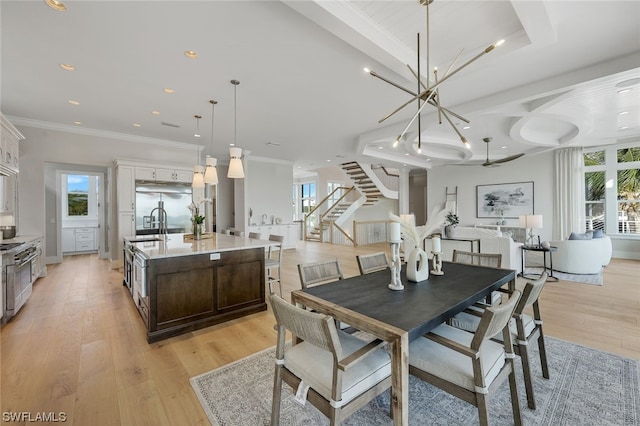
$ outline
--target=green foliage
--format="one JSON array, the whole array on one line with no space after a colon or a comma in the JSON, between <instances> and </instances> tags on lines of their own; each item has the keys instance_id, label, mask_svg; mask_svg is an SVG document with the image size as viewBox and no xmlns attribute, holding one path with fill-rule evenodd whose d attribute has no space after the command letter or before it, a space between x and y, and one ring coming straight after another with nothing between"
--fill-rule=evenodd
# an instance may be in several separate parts
<instances>
[{"instance_id":1,"label":"green foliage","mask_svg":"<svg viewBox=\"0 0 640 426\"><path fill-rule=\"evenodd\" d=\"M454 225L454 226L459 224L459 216L452 212L454 211L450 211L445 215L446 225Z\"/></svg>"},{"instance_id":2,"label":"green foliage","mask_svg":"<svg viewBox=\"0 0 640 426\"><path fill-rule=\"evenodd\" d=\"M83 193L69 192L67 198L68 196L68 216L88 216L88 193Z\"/></svg>"}]
</instances>

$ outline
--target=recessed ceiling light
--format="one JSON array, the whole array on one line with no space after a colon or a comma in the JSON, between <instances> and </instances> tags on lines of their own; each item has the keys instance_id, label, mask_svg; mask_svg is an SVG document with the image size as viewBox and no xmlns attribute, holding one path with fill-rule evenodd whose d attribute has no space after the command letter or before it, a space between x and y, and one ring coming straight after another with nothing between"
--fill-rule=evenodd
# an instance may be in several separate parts
<instances>
[{"instance_id":1,"label":"recessed ceiling light","mask_svg":"<svg viewBox=\"0 0 640 426\"><path fill-rule=\"evenodd\" d=\"M629 113L628 111L622 111L617 114L619 115L625 115Z\"/></svg>"},{"instance_id":2,"label":"recessed ceiling light","mask_svg":"<svg viewBox=\"0 0 640 426\"><path fill-rule=\"evenodd\" d=\"M235 143L229 143L229 146L233 146L231 147L235 146Z\"/></svg>"},{"instance_id":3,"label":"recessed ceiling light","mask_svg":"<svg viewBox=\"0 0 640 426\"><path fill-rule=\"evenodd\" d=\"M621 94L626 93L631 91L633 89L627 88L623 89L622 89L617 92L619 94Z\"/></svg>"},{"instance_id":4,"label":"recessed ceiling light","mask_svg":"<svg viewBox=\"0 0 640 426\"><path fill-rule=\"evenodd\" d=\"M331 162L331 160L329 159L327 159L326 162Z\"/></svg>"},{"instance_id":5,"label":"recessed ceiling light","mask_svg":"<svg viewBox=\"0 0 640 426\"><path fill-rule=\"evenodd\" d=\"M56 0L45 0L45 2L48 6L57 11L66 11L67 9L66 5L63 3Z\"/></svg>"},{"instance_id":6,"label":"recessed ceiling light","mask_svg":"<svg viewBox=\"0 0 640 426\"><path fill-rule=\"evenodd\" d=\"M160 115L160 112L155 110L154 110L150 112L152 113L150 114L156 115Z\"/></svg>"},{"instance_id":7,"label":"recessed ceiling light","mask_svg":"<svg viewBox=\"0 0 640 426\"><path fill-rule=\"evenodd\" d=\"M377 149L381 150L384 148L382 146L378 146Z\"/></svg>"},{"instance_id":8,"label":"recessed ceiling light","mask_svg":"<svg viewBox=\"0 0 640 426\"><path fill-rule=\"evenodd\" d=\"M186 50L184 53L187 58L193 59L197 58L198 55L197 52L190 50Z\"/></svg>"},{"instance_id":9,"label":"recessed ceiling light","mask_svg":"<svg viewBox=\"0 0 640 426\"><path fill-rule=\"evenodd\" d=\"M139 128L140 126L141 128L141 124L139 123L133 123L132 125L135 127Z\"/></svg>"},{"instance_id":10,"label":"recessed ceiling light","mask_svg":"<svg viewBox=\"0 0 640 426\"><path fill-rule=\"evenodd\" d=\"M408 153L403 154L406 156L407 156L411 155Z\"/></svg>"},{"instance_id":11,"label":"recessed ceiling light","mask_svg":"<svg viewBox=\"0 0 640 426\"><path fill-rule=\"evenodd\" d=\"M68 100L68 103L74 105L79 105L80 103L78 101L72 100Z\"/></svg>"},{"instance_id":12,"label":"recessed ceiling light","mask_svg":"<svg viewBox=\"0 0 640 426\"><path fill-rule=\"evenodd\" d=\"M75 66L68 64L62 63L58 65L63 69L69 71L73 71L75 70Z\"/></svg>"},{"instance_id":13,"label":"recessed ceiling light","mask_svg":"<svg viewBox=\"0 0 640 426\"><path fill-rule=\"evenodd\" d=\"M507 146L501 146L502 149L507 149Z\"/></svg>"},{"instance_id":14,"label":"recessed ceiling light","mask_svg":"<svg viewBox=\"0 0 640 426\"><path fill-rule=\"evenodd\" d=\"M73 124L78 125L82 125L83 123L79 121L74 121Z\"/></svg>"},{"instance_id":15,"label":"recessed ceiling light","mask_svg":"<svg viewBox=\"0 0 640 426\"><path fill-rule=\"evenodd\" d=\"M619 127L618 130L625 130L629 128L628 126L621 126L623 127Z\"/></svg>"},{"instance_id":16,"label":"recessed ceiling light","mask_svg":"<svg viewBox=\"0 0 640 426\"><path fill-rule=\"evenodd\" d=\"M471 126L462 126L464 127L461 129L466 130L470 129Z\"/></svg>"},{"instance_id":17,"label":"recessed ceiling light","mask_svg":"<svg viewBox=\"0 0 640 426\"><path fill-rule=\"evenodd\" d=\"M162 90L166 93L170 94L174 93L174 89L169 88L165 88Z\"/></svg>"}]
</instances>

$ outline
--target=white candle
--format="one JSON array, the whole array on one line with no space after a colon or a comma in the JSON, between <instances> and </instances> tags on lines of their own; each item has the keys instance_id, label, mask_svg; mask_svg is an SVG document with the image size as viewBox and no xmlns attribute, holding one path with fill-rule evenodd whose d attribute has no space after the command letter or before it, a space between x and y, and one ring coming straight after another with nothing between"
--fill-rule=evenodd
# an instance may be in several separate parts
<instances>
[{"instance_id":1,"label":"white candle","mask_svg":"<svg viewBox=\"0 0 640 426\"><path fill-rule=\"evenodd\" d=\"M440 236L433 236L432 239L432 252L437 253L441 252L441 241Z\"/></svg>"},{"instance_id":2,"label":"white candle","mask_svg":"<svg viewBox=\"0 0 640 426\"><path fill-rule=\"evenodd\" d=\"M401 241L401 227L399 222L391 222L389 225L389 241L392 242L397 242Z\"/></svg>"}]
</instances>

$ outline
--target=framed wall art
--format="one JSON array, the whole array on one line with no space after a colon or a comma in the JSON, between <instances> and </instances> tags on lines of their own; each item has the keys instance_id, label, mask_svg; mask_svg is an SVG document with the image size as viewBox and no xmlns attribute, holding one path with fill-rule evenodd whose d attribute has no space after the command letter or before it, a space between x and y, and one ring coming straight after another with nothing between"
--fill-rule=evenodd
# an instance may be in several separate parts
<instances>
[{"instance_id":1,"label":"framed wall art","mask_svg":"<svg viewBox=\"0 0 640 426\"><path fill-rule=\"evenodd\" d=\"M529 215L534 213L534 182L522 182L498 184L481 185L477 185L477 218L493 218L497 217L510 218L517 218L522 215Z\"/></svg>"}]
</instances>

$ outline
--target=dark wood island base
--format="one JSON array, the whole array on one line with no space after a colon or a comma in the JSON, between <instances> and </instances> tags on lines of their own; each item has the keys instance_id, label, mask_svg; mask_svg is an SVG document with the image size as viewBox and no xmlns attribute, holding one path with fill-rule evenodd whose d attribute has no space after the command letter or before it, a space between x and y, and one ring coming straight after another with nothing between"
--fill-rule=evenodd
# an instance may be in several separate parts
<instances>
[{"instance_id":1,"label":"dark wood island base","mask_svg":"<svg viewBox=\"0 0 640 426\"><path fill-rule=\"evenodd\" d=\"M147 342L151 343L247 315L266 310L265 295L265 266L264 247L169 257L153 257L145 259L145 265L142 277L144 289L134 301L147 327Z\"/></svg>"}]
</instances>

